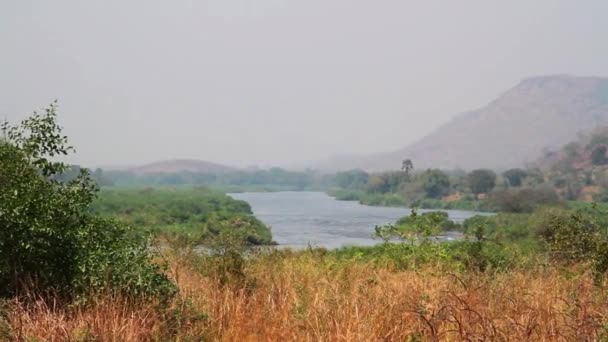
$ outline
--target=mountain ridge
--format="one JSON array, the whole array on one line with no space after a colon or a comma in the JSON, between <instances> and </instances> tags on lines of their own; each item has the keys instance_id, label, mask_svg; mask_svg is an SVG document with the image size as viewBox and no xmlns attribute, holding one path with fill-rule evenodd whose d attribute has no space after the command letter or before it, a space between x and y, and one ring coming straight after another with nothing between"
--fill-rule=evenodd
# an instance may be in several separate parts
<instances>
[{"instance_id":1,"label":"mountain ridge","mask_svg":"<svg viewBox=\"0 0 608 342\"><path fill-rule=\"evenodd\" d=\"M495 169L503 169L520 166L533 161L545 150L559 147L575 139L578 134L587 132L598 126L608 124L608 77L584 77L564 75L550 75L529 77L524 79L481 108L458 114L423 138L399 150L364 156L345 156L333 157L316 167L328 171L358 168L370 171L379 171L399 168L403 159L412 159L417 168L468 169L485 167Z\"/></svg>"}]
</instances>

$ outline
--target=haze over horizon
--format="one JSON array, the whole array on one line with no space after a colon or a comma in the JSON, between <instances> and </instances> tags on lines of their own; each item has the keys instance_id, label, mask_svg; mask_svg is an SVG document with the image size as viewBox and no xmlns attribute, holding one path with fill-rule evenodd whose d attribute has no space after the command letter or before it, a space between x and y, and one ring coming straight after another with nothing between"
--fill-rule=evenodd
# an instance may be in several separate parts
<instances>
[{"instance_id":1,"label":"haze over horizon","mask_svg":"<svg viewBox=\"0 0 608 342\"><path fill-rule=\"evenodd\" d=\"M592 0L580 3L565 0L513 1L498 4L480 0L448 3L441 1L379 1L313 0L290 2L275 0L242 1L110 1L99 2L55 1L20 1L0 4L0 93L0 118L16 121L58 98L60 120L78 153L71 161L88 166L111 165L134 165L164 159L191 158L237 166L302 164L337 154L364 154L399 149L433 131L456 114L481 107L528 76L566 74L581 76L608 76L608 43L608 1Z\"/></svg>"}]
</instances>

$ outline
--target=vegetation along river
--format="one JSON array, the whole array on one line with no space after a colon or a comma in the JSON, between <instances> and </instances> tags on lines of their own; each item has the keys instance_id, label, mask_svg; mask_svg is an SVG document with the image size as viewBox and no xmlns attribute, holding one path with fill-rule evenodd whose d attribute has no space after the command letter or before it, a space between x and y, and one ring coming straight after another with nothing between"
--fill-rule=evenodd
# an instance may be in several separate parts
<instances>
[{"instance_id":1,"label":"vegetation along river","mask_svg":"<svg viewBox=\"0 0 608 342\"><path fill-rule=\"evenodd\" d=\"M310 246L314 247L335 248L352 245L372 245L382 241L374 237L374 226L394 222L400 218L410 214L411 208L395 208L366 206L352 201L339 201L321 192L251 192L230 194L233 198L246 201L250 204L255 215L272 229L273 238L279 245L298 249ZM488 214L469 211L451 210L446 210L451 220L459 223L472 216ZM446 239L456 238L458 234L447 233L441 238Z\"/></svg>"}]
</instances>

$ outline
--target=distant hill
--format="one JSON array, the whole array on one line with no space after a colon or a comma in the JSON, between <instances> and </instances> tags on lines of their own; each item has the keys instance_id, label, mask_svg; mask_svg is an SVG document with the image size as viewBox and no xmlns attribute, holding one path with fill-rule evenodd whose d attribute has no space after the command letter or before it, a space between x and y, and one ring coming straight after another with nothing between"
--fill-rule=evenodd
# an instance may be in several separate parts
<instances>
[{"instance_id":1,"label":"distant hill","mask_svg":"<svg viewBox=\"0 0 608 342\"><path fill-rule=\"evenodd\" d=\"M139 174L154 174L187 172L198 173L222 173L235 171L238 169L227 166L206 161L190 159L175 159L173 160L159 161L141 166L130 168L129 171Z\"/></svg>"},{"instance_id":2,"label":"distant hill","mask_svg":"<svg viewBox=\"0 0 608 342\"><path fill-rule=\"evenodd\" d=\"M608 78L590 77L576 77L559 75L535 77L526 79L483 108L458 115L450 121L419 141L400 150L387 153L365 156L345 156L333 158L317 166L325 171L358 168L373 171L393 169L399 168L402 160L408 158L413 160L416 168L438 167L444 169L486 167L496 169L504 169L523 165L536 160L543 151L556 149L571 141L575 140L580 133L585 133L600 125L608 124Z\"/></svg>"}]
</instances>

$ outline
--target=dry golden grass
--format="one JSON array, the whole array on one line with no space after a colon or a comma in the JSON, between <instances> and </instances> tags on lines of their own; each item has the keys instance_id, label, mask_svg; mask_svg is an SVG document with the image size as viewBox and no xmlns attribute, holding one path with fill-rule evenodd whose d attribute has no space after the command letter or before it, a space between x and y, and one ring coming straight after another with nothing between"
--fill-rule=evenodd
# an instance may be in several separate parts
<instances>
[{"instance_id":1,"label":"dry golden grass","mask_svg":"<svg viewBox=\"0 0 608 342\"><path fill-rule=\"evenodd\" d=\"M601 339L607 331L608 295L605 290L593 286L590 276L570 270L516 271L495 275L467 273L451 274L433 267L417 271L398 272L361 263L345 262L305 252L297 255L263 257L249 261L244 274L223 285L213 273L205 275L196 270L207 267L176 260L171 261L171 272L181 291L170 310L160 310L153 304L136 307L117 300L104 300L88 308L57 308L41 303L33 303L26 307L15 300L7 305L7 320L13 339L27 341L137 341L160 340L196 341L201 340L242 341L470 341L494 340L503 341L592 341Z\"/></svg>"}]
</instances>

